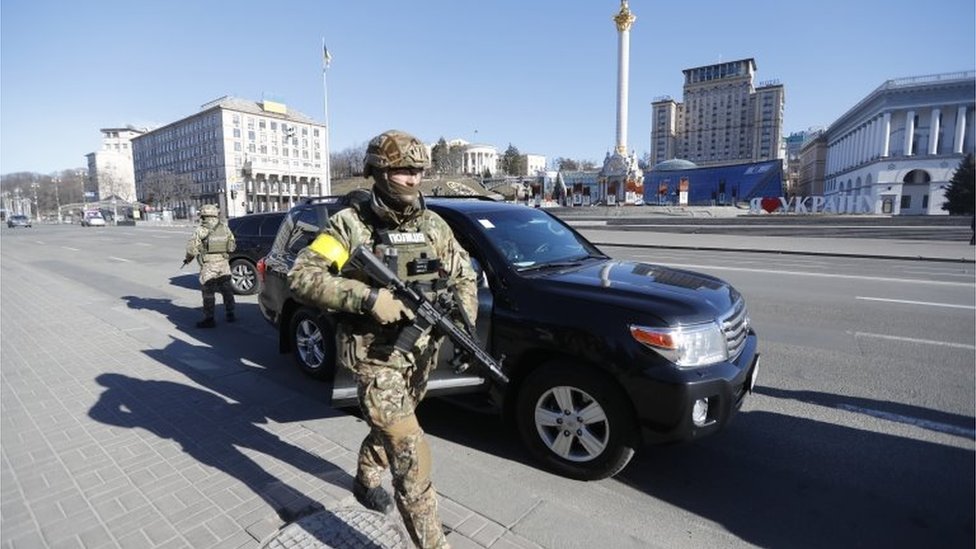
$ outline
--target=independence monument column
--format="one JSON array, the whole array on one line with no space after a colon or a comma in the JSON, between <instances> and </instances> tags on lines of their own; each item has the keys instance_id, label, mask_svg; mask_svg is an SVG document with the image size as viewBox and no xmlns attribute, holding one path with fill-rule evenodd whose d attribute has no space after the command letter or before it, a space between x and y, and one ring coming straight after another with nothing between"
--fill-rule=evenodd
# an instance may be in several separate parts
<instances>
[{"instance_id":1,"label":"independence monument column","mask_svg":"<svg viewBox=\"0 0 976 549\"><path fill-rule=\"evenodd\" d=\"M627 127L628 105L630 29L637 17L629 9L627 0L622 0L620 10L613 18L618 31L618 60L617 93L616 144L616 152L623 155L627 154Z\"/></svg>"},{"instance_id":2,"label":"independence monument column","mask_svg":"<svg viewBox=\"0 0 976 549\"><path fill-rule=\"evenodd\" d=\"M639 167L636 155L632 152L628 154L627 141L630 29L637 17L629 9L627 0L621 0L620 11L613 17L618 33L617 115L616 124L616 144L613 154L607 154L600 175L600 184L602 197L607 205L614 205L621 201L634 202L643 198L643 174Z\"/></svg>"}]
</instances>

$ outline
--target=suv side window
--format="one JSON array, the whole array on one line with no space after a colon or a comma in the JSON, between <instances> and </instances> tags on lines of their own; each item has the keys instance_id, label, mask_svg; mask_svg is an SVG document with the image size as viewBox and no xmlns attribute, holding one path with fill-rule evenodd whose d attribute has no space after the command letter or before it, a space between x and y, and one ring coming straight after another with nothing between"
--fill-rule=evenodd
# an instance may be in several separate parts
<instances>
[{"instance_id":1,"label":"suv side window","mask_svg":"<svg viewBox=\"0 0 976 549\"><path fill-rule=\"evenodd\" d=\"M231 226L232 229L238 236L243 235L255 235L259 234L258 229L259 225L262 221L261 216L256 216L252 217L236 218L241 220Z\"/></svg>"},{"instance_id":2,"label":"suv side window","mask_svg":"<svg viewBox=\"0 0 976 549\"><path fill-rule=\"evenodd\" d=\"M289 254L296 254L303 248L310 244L315 238L320 230L322 225L327 222L328 214L324 207L313 207L302 208L291 217L293 224L287 243L287 249ZM324 219L321 219L320 213L324 214Z\"/></svg>"},{"instance_id":3,"label":"suv side window","mask_svg":"<svg viewBox=\"0 0 976 549\"><path fill-rule=\"evenodd\" d=\"M273 214L265 217L261 224L260 231L260 235L274 235L276 234L285 214Z\"/></svg>"},{"instance_id":4,"label":"suv side window","mask_svg":"<svg viewBox=\"0 0 976 549\"><path fill-rule=\"evenodd\" d=\"M316 227L316 232L321 229L323 222L327 220L327 214L325 220L320 221L318 213L318 208L312 207L304 208L299 211L295 217L296 224L304 224Z\"/></svg>"}]
</instances>

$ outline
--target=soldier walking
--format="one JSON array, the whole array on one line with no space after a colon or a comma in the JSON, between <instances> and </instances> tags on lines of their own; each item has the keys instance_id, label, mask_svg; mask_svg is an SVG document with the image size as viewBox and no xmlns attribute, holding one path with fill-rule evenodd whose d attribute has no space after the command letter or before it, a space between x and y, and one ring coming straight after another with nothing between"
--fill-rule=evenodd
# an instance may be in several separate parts
<instances>
[{"instance_id":1,"label":"soldier walking","mask_svg":"<svg viewBox=\"0 0 976 549\"><path fill-rule=\"evenodd\" d=\"M235 300L231 283L229 253L236 249L236 239L224 220L220 219L218 206L211 204L201 206L200 223L187 243L184 265L196 258L200 266L200 280L203 299L204 318L195 324L197 328L213 328L216 324L214 318L216 295L218 291L222 296L227 322L235 322Z\"/></svg>"},{"instance_id":2,"label":"soldier walking","mask_svg":"<svg viewBox=\"0 0 976 549\"><path fill-rule=\"evenodd\" d=\"M341 270L351 251L362 244L384 259L389 268L433 302L444 292L453 297L473 324L477 309L476 278L467 252L459 245L446 221L427 208L418 187L430 161L426 146L413 136L392 129L372 139L367 147L364 176L373 178L372 192L363 192L353 206L335 214L316 240L299 254L288 277L293 292L309 302L337 313L338 364L354 371L362 413L371 429L360 448L353 494L364 507L386 513L392 509L391 497L380 485L384 470L391 469L396 503L413 542L421 548L448 548L438 514L436 492L430 478L431 460L429 447L414 411L424 395L430 370L436 366L437 341L423 335L409 353L394 350L397 335L413 313L387 289L373 287L366 275Z\"/></svg>"}]
</instances>

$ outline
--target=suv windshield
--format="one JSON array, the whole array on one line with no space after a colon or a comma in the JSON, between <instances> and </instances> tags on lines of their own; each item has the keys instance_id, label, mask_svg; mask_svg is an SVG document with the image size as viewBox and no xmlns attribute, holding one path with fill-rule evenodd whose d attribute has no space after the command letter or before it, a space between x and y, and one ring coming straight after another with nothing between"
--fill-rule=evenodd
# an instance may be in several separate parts
<instances>
[{"instance_id":1,"label":"suv windshield","mask_svg":"<svg viewBox=\"0 0 976 549\"><path fill-rule=\"evenodd\" d=\"M521 271L576 263L591 257L605 258L603 254L591 244L577 236L572 230L553 217L539 210L528 208L507 208L500 210L474 213L470 214L475 223L481 226L492 246L502 254L508 264Z\"/></svg>"}]
</instances>

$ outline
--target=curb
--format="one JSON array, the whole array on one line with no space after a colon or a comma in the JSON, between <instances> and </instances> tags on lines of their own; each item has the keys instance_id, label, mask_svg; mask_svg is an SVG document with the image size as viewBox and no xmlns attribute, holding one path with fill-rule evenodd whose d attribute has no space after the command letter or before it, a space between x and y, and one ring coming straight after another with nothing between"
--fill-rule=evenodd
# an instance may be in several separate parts
<instances>
[{"instance_id":1,"label":"curb","mask_svg":"<svg viewBox=\"0 0 976 549\"><path fill-rule=\"evenodd\" d=\"M609 246L654 249L692 250L730 252L730 251L786 255L833 257L848 257L872 259L941 262L950 263L966 263L975 264L976 260L964 258L946 258L915 256L905 256L878 254L808 251L790 250L778 250L751 248L735 248L704 246L646 244L611 242L599 242L595 240L590 240L595 246Z\"/></svg>"}]
</instances>

